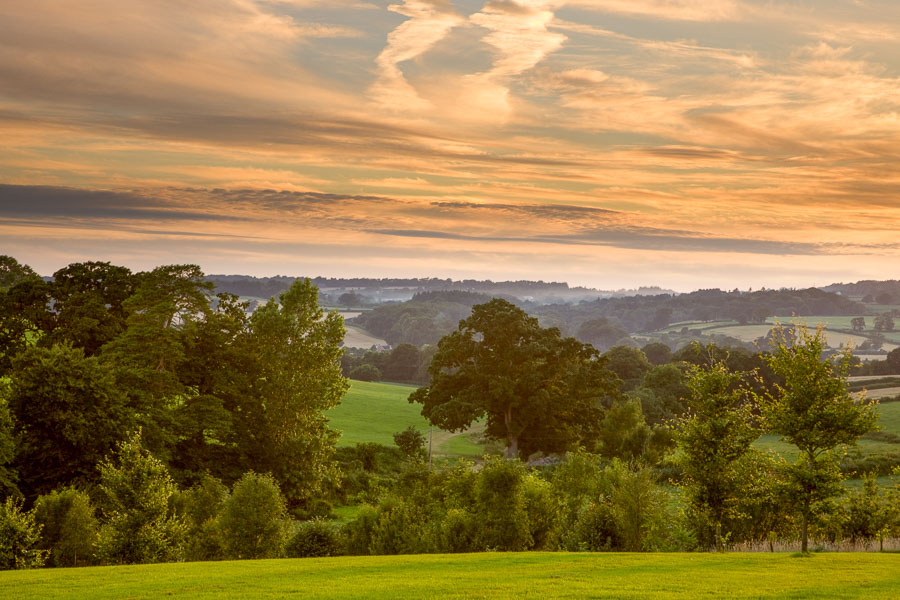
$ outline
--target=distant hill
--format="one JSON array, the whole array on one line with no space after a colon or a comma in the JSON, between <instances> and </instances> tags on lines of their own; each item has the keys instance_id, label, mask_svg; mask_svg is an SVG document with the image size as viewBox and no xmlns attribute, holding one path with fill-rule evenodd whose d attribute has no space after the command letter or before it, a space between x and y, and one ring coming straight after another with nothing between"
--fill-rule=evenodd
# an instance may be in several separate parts
<instances>
[{"instance_id":1,"label":"distant hill","mask_svg":"<svg viewBox=\"0 0 900 600\"><path fill-rule=\"evenodd\" d=\"M877 281L873 280L865 280L854 283L837 283L819 288L825 291L837 293L847 297L860 299L866 303L889 304L900 304L900 281L894 280Z\"/></svg>"},{"instance_id":2,"label":"distant hill","mask_svg":"<svg viewBox=\"0 0 900 600\"><path fill-rule=\"evenodd\" d=\"M572 287L563 282L525 281L457 280L433 278L339 278L311 277L311 281L318 287L325 302L337 305L342 294L352 294L369 304L409 301L419 293L453 291L485 294L491 297L509 297L542 304L562 302L577 302L588 299L646 295L673 294L673 291L655 287L645 287L629 290L601 290L582 287ZM233 293L239 296L265 299L276 296L286 290L296 278L287 276L259 277L240 275L209 275L206 279L216 285L217 291Z\"/></svg>"}]
</instances>

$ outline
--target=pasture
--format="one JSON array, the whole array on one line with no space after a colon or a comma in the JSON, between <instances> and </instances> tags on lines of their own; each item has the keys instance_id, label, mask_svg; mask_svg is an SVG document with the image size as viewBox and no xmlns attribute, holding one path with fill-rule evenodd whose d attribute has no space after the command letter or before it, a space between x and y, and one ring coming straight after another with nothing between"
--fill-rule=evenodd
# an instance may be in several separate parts
<instances>
[{"instance_id":1,"label":"pasture","mask_svg":"<svg viewBox=\"0 0 900 600\"><path fill-rule=\"evenodd\" d=\"M539 553L535 552L293 559L228 562L184 563L1 572L0 591L21 600L66 598L117 599L147 599L171 596L204 599L299 597L313 599L420 599L424 598L473 599L549 599L610 598L688 600L710 598L819 600L840 599L893 600L900 589L900 554L832 553L803 556L784 554L706 554Z\"/></svg>"},{"instance_id":2,"label":"pasture","mask_svg":"<svg viewBox=\"0 0 900 600\"><path fill-rule=\"evenodd\" d=\"M394 444L393 434L412 426L428 436L429 424L421 414L421 405L408 403L408 397L417 387L409 385L366 382L351 380L351 387L338 406L326 413L331 428L343 432L337 446L351 446L359 443L372 442L390 446ZM433 452L438 455L481 456L484 448L471 440L470 432L456 433L435 430Z\"/></svg>"}]
</instances>

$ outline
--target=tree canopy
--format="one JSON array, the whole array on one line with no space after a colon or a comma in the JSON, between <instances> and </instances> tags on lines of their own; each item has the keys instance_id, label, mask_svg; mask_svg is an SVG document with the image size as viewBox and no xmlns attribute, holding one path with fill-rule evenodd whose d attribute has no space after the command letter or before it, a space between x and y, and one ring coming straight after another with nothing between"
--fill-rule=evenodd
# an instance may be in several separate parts
<instances>
[{"instance_id":1,"label":"tree canopy","mask_svg":"<svg viewBox=\"0 0 900 600\"><path fill-rule=\"evenodd\" d=\"M479 418L486 418L486 435L506 442L508 456L528 455L536 451L562 451L578 444L592 445L596 442L599 421L616 388L617 381L595 349L572 338L563 338L557 329L540 327L537 320L505 300L496 299L474 307L470 317L461 321L457 330L442 338L429 368L432 384L414 391L409 400L423 405L422 414L438 427L454 431L464 430Z\"/></svg>"}]
</instances>

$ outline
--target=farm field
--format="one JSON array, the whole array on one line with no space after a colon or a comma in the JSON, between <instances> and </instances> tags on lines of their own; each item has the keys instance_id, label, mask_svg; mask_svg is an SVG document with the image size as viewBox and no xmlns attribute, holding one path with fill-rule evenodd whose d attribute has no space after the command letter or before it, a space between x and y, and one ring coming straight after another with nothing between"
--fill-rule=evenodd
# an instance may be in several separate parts
<instances>
[{"instance_id":1,"label":"farm field","mask_svg":"<svg viewBox=\"0 0 900 600\"><path fill-rule=\"evenodd\" d=\"M355 326L345 324L346 333L344 339L344 345L348 347L357 348L362 348L367 349L373 346L383 346L388 345L386 341L371 335L360 328Z\"/></svg>"},{"instance_id":2,"label":"farm field","mask_svg":"<svg viewBox=\"0 0 900 600\"><path fill-rule=\"evenodd\" d=\"M393 446L393 434L412 426L428 436L429 424L420 414L421 408L418 404L410 404L407 398L417 387L409 385L366 382L351 380L351 387L338 406L326 413L332 428L343 432L337 446L351 446L359 443L370 442ZM441 454L471 456L481 456L484 448L472 441L467 433L454 433L434 430L434 454Z\"/></svg>"},{"instance_id":3,"label":"farm field","mask_svg":"<svg viewBox=\"0 0 900 600\"><path fill-rule=\"evenodd\" d=\"M894 600L900 587L900 554L832 553L804 557L788 554L751 554L491 553L476 554L393 556L165 564L0 572L0 591L20 599L89 598L94 599L179 597L204 598L283 598L288 596L315 599L418 599L422 598L513 599L524 598L545 599L608 598L693 600L706 598L753 599L841 599Z\"/></svg>"},{"instance_id":4,"label":"farm field","mask_svg":"<svg viewBox=\"0 0 900 600\"><path fill-rule=\"evenodd\" d=\"M742 325L719 325L702 329L705 334L723 334L747 342L751 342L766 335L775 324L774 321L764 324ZM826 329L825 334L826 341L830 347L837 348L850 342L855 346L862 344L867 338L861 335L857 335ZM850 329L849 322L850 317L815 317L816 321L810 318L807 322L810 327L814 327L823 319L847 319L848 323L846 329ZM884 350L889 351L897 347L897 343L891 343L892 338L889 333L886 337L890 340L882 346ZM831 327L844 328L840 325L829 324ZM790 323L790 321L784 321L778 320L782 323Z\"/></svg>"}]
</instances>

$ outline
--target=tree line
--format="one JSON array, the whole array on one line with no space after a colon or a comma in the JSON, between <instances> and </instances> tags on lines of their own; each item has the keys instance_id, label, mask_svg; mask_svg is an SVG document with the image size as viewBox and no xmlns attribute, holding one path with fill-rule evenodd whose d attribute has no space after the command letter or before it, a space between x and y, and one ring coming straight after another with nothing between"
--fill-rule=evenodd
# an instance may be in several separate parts
<instances>
[{"instance_id":1,"label":"tree line","mask_svg":"<svg viewBox=\"0 0 900 600\"><path fill-rule=\"evenodd\" d=\"M137 274L108 263L76 263L58 271L48 282L13 260L0 261L0 374L0 482L4 499L0 512L0 562L4 567L265 557L506 549L657 550L724 548L739 542L798 538L806 551L809 539L898 535L897 493L869 485L840 503L840 448L874 428L876 409L848 392L849 354L823 359L823 332L783 327L766 355L693 345L674 354L662 344L600 351L541 322L501 298L478 304L424 356L417 348L395 349L384 366L409 375L425 366L428 381L410 397L434 425L459 432L478 420L508 458L487 458L478 470L465 462L430 470L417 432L397 432L395 449L368 444L338 450L323 413L338 402L348 385L341 373L341 316L320 309L316 287L304 279L250 314L234 296L214 293L197 266L179 264ZM767 431L795 446L800 459L792 464L753 450L752 443ZM295 522L331 512L331 501L362 506L355 518L340 528L321 520ZM551 457L536 469L512 458Z\"/></svg>"}]
</instances>

